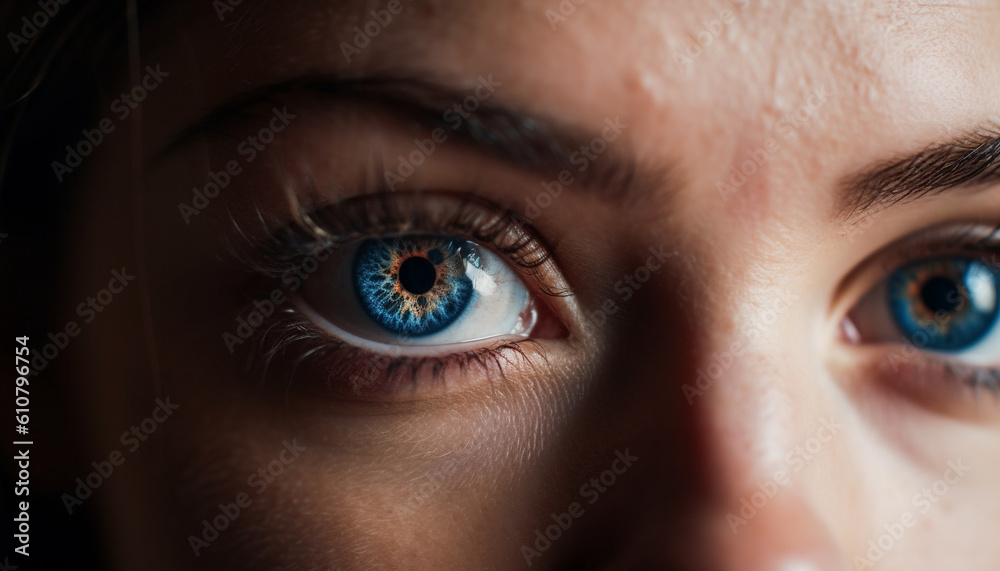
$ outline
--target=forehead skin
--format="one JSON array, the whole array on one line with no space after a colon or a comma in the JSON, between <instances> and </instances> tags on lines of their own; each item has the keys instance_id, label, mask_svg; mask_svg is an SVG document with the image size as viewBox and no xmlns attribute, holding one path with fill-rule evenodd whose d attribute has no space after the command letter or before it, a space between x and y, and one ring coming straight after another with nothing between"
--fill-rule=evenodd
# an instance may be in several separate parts
<instances>
[{"instance_id":1,"label":"forehead skin","mask_svg":"<svg viewBox=\"0 0 1000 571\"><path fill-rule=\"evenodd\" d=\"M643 162L671 170L674 184L644 198L639 209L653 221L675 218L693 234L704 233L704 225L722 215L727 223L711 232L721 241L746 231L773 243L783 256L794 256L794 246L832 216L839 180L872 161L912 151L998 116L998 40L993 27L997 14L996 2L763 2L752 0L697 2L585 2L561 21L545 14L559 11L559 3L527 0L501 3L402 2L406 9L348 63L341 48L382 4L311 1L285 5L243 2L220 22L215 13L198 4L172 11L143 37L157 49L149 52L148 61L163 62L164 69L202 69L197 86L188 81L164 84L164 94L149 103L150 117L170 116L173 120L147 124L151 152L214 106L240 91L311 73L383 74L398 73L463 85L486 73L502 84L497 99L510 106L584 126L601 126L607 117L620 117L627 124L626 143ZM771 139L781 148L728 200L719 200L718 183ZM759 245L749 244L744 256L761 256ZM176 30L190 31L178 43Z\"/></svg>"},{"instance_id":2,"label":"forehead skin","mask_svg":"<svg viewBox=\"0 0 1000 571\"><path fill-rule=\"evenodd\" d=\"M873 161L909 153L1000 116L996 2L761 2L756 0L585 2L559 22L545 14L559 9L559 3L526 0L499 3L402 2L406 9L348 63L342 48L383 4L312 1L285 5L245 2L219 20L214 11L199 3L173 9L144 33L149 61L162 62L165 69L186 69L185 81L164 83L163 92L148 102L149 117L172 117L146 124L150 152L235 93L306 74L335 72L361 75L401 73L465 86L484 73L502 84L496 97L506 105L592 128L615 116L628 124L624 143L646 164L670 170L673 183L658 188L629 212L639 229L657 229L670 219L678 248L691 254L693 266L724 265L723 251L761 264L741 264L735 284L766 279L759 268L795 267L802 253L799 244L828 240L840 180ZM728 200L720 200L718 185L771 140L779 148ZM635 242L657 243L657 233L635 238ZM186 70L202 69L193 84ZM699 244L686 244L684 236L699 236Z\"/></svg>"},{"instance_id":3,"label":"forehead skin","mask_svg":"<svg viewBox=\"0 0 1000 571\"><path fill-rule=\"evenodd\" d=\"M815 89L824 89L834 97L815 123L795 134L803 139L812 162L796 165L801 175L811 177L887 149L906 150L908 139L940 135L942 130L966 128L996 113L996 5L992 2L761 2L750 0L700 2L585 2L563 21L551 23L547 15L558 3L526 1L498 3L404 2L405 10L347 64L340 45L354 36L353 26L369 21L368 10L383 8L378 2L350 9L336 2L300 2L290 6L244 3L219 22L203 5L173 14L197 40L197 54L177 48L176 29L169 20L146 38L165 31L173 40L147 58L189 69L193 63L204 69L201 98L189 98L185 116L192 119L238 90L320 70L364 74L408 69L455 82L466 82L485 72L503 83L502 98L507 104L586 124L599 124L610 114L635 123L627 135L639 154L647 159L696 166L710 156L716 172L735 151L775 133L781 119L804 104ZM178 88L190 95L190 83ZM828 164L836 156L845 164Z\"/></svg>"}]
</instances>

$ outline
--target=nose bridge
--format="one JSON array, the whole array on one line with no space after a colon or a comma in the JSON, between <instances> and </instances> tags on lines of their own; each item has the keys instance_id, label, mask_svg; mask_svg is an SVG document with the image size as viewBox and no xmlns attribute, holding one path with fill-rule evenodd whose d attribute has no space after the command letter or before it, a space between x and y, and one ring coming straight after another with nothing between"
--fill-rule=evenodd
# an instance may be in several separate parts
<instances>
[{"instance_id":1,"label":"nose bridge","mask_svg":"<svg viewBox=\"0 0 1000 571\"><path fill-rule=\"evenodd\" d=\"M850 537L836 536L857 501L841 498L828 476L832 466L851 466L836 412L841 405L824 372L821 333L816 327L817 298L796 285L797 273L782 263L771 263L748 251L679 249L680 253L666 262L655 279L646 280L623 309L633 326L621 329L624 350L613 364L615 384L600 400L600 414L621 409L619 430L613 431L615 444L626 443L641 460L615 500L636 516L617 530L620 568L630 568L632 562L651 562L643 568L800 571L850 568L843 550ZM688 562L685 557L695 552L708 559Z\"/></svg>"},{"instance_id":2,"label":"nose bridge","mask_svg":"<svg viewBox=\"0 0 1000 571\"><path fill-rule=\"evenodd\" d=\"M801 361L807 351L793 342L804 337L795 330L795 302L801 297L788 288L770 287L756 291L744 291L731 295L715 296L714 301L706 306L700 324L694 358L693 375L682 387L688 404L695 408L705 430L708 444L719 451L715 456L727 473L753 473L768 469L781 460L782 452L793 441L797 426L801 421L801 407L796 407L796 401L809 398L801 379Z\"/></svg>"},{"instance_id":3,"label":"nose bridge","mask_svg":"<svg viewBox=\"0 0 1000 571\"><path fill-rule=\"evenodd\" d=\"M815 373L820 359L803 316L806 302L801 292L779 283L750 286L742 279L742 289L715 295L705 302L697 331L692 376L682 387L701 435L702 457L714 481L709 542L716 546L721 569L787 569L792 570L843 569L846 562L828 531L821 504L816 502L816 465L822 464L823 447L836 447L832 441L841 428L831 413Z\"/></svg>"}]
</instances>

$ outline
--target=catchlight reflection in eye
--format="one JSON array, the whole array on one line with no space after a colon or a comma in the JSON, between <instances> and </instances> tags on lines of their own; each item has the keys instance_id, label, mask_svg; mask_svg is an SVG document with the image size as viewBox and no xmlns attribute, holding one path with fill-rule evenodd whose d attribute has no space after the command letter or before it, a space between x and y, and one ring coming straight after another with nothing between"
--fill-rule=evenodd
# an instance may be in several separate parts
<instances>
[{"instance_id":1,"label":"catchlight reflection in eye","mask_svg":"<svg viewBox=\"0 0 1000 571\"><path fill-rule=\"evenodd\" d=\"M539 320L539 304L510 261L487 247L456 236L413 234L361 239L342 247L342 254L325 262L317 277L306 282L298 305L306 314L340 340L359 347L375 351L422 355L432 346L440 351L468 343L503 338L526 338L532 335Z\"/></svg>"},{"instance_id":2,"label":"catchlight reflection in eye","mask_svg":"<svg viewBox=\"0 0 1000 571\"><path fill-rule=\"evenodd\" d=\"M962 351L980 343L995 326L998 315L998 290L1000 279L997 272L981 262L972 259L956 257L941 257L916 262L895 271L888 279L887 292L891 314L898 328L909 340L926 339L921 345L926 349L950 352Z\"/></svg>"}]
</instances>

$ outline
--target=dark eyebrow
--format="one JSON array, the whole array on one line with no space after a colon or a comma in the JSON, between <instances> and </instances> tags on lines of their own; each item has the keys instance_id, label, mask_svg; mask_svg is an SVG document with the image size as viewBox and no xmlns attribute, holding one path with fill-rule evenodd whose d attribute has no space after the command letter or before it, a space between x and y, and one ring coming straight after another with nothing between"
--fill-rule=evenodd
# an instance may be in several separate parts
<instances>
[{"instance_id":1,"label":"dark eyebrow","mask_svg":"<svg viewBox=\"0 0 1000 571\"><path fill-rule=\"evenodd\" d=\"M586 159L587 169L580 170L586 155L580 150L602 136L618 118L612 117L594 130L564 125L552 120L497 104L495 95L481 101L477 109L458 123L455 108L474 95L479 84L475 81L463 89L411 78L354 78L316 76L295 79L263 87L235 97L214 109L205 117L183 131L155 156L154 160L192 141L225 136L233 123L252 115L249 110L264 102L280 103L280 96L299 92L319 94L326 99L382 109L402 120L415 121L426 130L426 138L438 127L462 143L523 170L555 179L565 170L574 177L571 185L596 191L612 200L643 183L661 180L663 172L650 169L640 170L633 156L629 152L622 136L599 154L590 152L594 159ZM486 81L493 76L483 75Z\"/></svg>"},{"instance_id":2,"label":"dark eyebrow","mask_svg":"<svg viewBox=\"0 0 1000 571\"><path fill-rule=\"evenodd\" d=\"M902 158L879 163L846 180L843 185L840 212L846 219L854 219L881 208L961 188L970 188L1000 181L1000 125L989 123L974 131L947 142L934 144L915 154Z\"/></svg>"}]
</instances>

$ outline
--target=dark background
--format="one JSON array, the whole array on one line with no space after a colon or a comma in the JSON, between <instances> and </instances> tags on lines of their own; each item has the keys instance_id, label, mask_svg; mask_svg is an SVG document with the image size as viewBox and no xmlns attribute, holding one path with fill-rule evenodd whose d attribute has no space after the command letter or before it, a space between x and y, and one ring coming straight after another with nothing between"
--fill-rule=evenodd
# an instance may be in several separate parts
<instances>
[{"instance_id":1,"label":"dark background","mask_svg":"<svg viewBox=\"0 0 1000 571\"><path fill-rule=\"evenodd\" d=\"M128 22L147 8L148 2L64 0L56 14L15 54L8 34L22 34L25 19L42 10L38 1L3 0L0 4L0 136L0 236L0 275L0 347L13 354L17 336L29 336L32 356L48 341L47 335L62 328L67 314L61 301L69 267L64 247L73 240L69 223L78 202L88 199L84 188L75 187L72 175L58 182L50 162L65 159L65 145L79 141L81 129L91 126L101 91L125 65ZM91 472L90 462L100 456L87 448L82 429L86 413L73 404L72 393L79 390L66 359L57 359L30 380L30 431L27 437L18 437L14 431L14 367L10 360L0 373L4 398L0 398L3 433L4 467L0 500L4 515L0 568L31 570L108 568L107 550L93 497L69 515L60 497L75 488L74 480ZM16 469L14 439L32 439L30 496L14 496ZM15 553L14 524L17 503L26 499L30 502L30 558Z\"/></svg>"}]
</instances>

